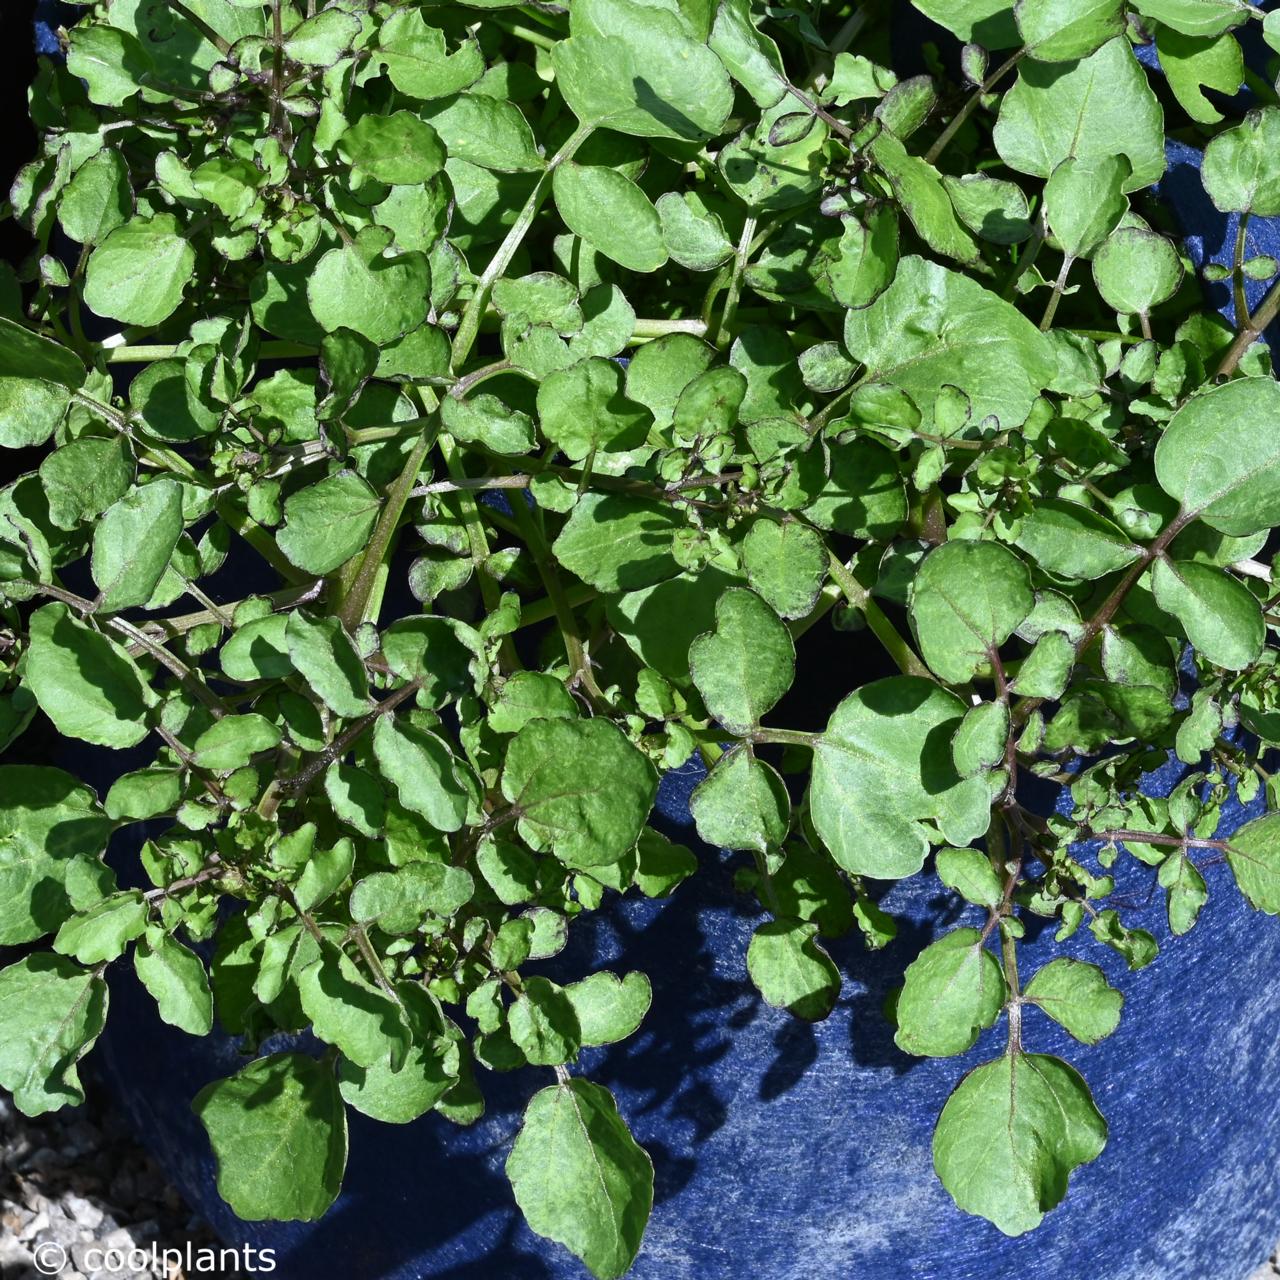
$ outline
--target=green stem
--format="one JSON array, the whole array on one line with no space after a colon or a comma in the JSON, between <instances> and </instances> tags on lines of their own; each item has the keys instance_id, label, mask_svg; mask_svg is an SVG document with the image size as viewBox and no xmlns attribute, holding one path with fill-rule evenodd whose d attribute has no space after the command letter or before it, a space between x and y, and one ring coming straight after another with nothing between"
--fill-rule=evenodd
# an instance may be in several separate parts
<instances>
[{"instance_id":1,"label":"green stem","mask_svg":"<svg viewBox=\"0 0 1280 1280\"><path fill-rule=\"evenodd\" d=\"M486 611L493 612L499 605L501 592L499 583L493 577L489 567L489 548L488 537L478 502L472 493L459 491L458 508L463 521L474 570ZM438 445L451 477L458 483L465 479L463 456L451 436L440 434ZM519 670L521 664L510 635L503 637L500 643L498 657L500 668L504 671Z\"/></svg>"},{"instance_id":2,"label":"green stem","mask_svg":"<svg viewBox=\"0 0 1280 1280\"><path fill-rule=\"evenodd\" d=\"M182 344L151 344L147 345L129 345L100 348L109 364L150 363L180 357ZM261 358L280 358L298 356L316 356L314 348L295 343L282 341L268 341L261 344L259 354Z\"/></svg>"},{"instance_id":3,"label":"green stem","mask_svg":"<svg viewBox=\"0 0 1280 1280\"><path fill-rule=\"evenodd\" d=\"M215 508L220 518L242 538L287 582L297 586L311 581L307 574L296 567L281 552L273 536L230 500L218 501Z\"/></svg>"},{"instance_id":4,"label":"green stem","mask_svg":"<svg viewBox=\"0 0 1280 1280\"><path fill-rule=\"evenodd\" d=\"M142 458L163 469L172 471L191 481L200 482L200 476L194 467L172 449L154 442L124 414L110 405L80 390L72 391L72 400L100 418L122 434L131 438L143 447Z\"/></svg>"},{"instance_id":5,"label":"green stem","mask_svg":"<svg viewBox=\"0 0 1280 1280\"><path fill-rule=\"evenodd\" d=\"M870 629L904 674L933 680L932 674L897 631L870 595L834 553L829 553L829 573L839 586L850 606L862 613Z\"/></svg>"},{"instance_id":6,"label":"green stem","mask_svg":"<svg viewBox=\"0 0 1280 1280\"><path fill-rule=\"evenodd\" d=\"M1235 340L1216 370L1215 377L1226 378L1235 372L1247 351L1261 336L1280 310L1280 281L1276 282L1254 314L1239 332Z\"/></svg>"},{"instance_id":7,"label":"green stem","mask_svg":"<svg viewBox=\"0 0 1280 1280\"><path fill-rule=\"evenodd\" d=\"M1061 269L1053 285L1052 292L1039 326L1041 332L1047 332L1051 326L1064 290L1068 274L1075 259L1066 255Z\"/></svg>"},{"instance_id":8,"label":"green stem","mask_svg":"<svg viewBox=\"0 0 1280 1280\"><path fill-rule=\"evenodd\" d=\"M216 48L224 57L231 51L231 45L224 37L180 0L169 0L170 6L177 11L200 32L203 37Z\"/></svg>"},{"instance_id":9,"label":"green stem","mask_svg":"<svg viewBox=\"0 0 1280 1280\"><path fill-rule=\"evenodd\" d=\"M497 15L488 18L494 25L511 35L546 51L553 49L558 42L552 35L522 23L503 18Z\"/></svg>"},{"instance_id":10,"label":"green stem","mask_svg":"<svg viewBox=\"0 0 1280 1280\"><path fill-rule=\"evenodd\" d=\"M1243 267L1247 245L1247 232L1250 216L1247 210L1238 215L1238 224L1233 257L1233 294L1235 313L1235 320L1237 327L1248 327L1250 320L1246 294Z\"/></svg>"},{"instance_id":11,"label":"green stem","mask_svg":"<svg viewBox=\"0 0 1280 1280\"><path fill-rule=\"evenodd\" d=\"M1110 622L1123 603L1129 592L1151 565L1165 550L1176 537L1194 518L1192 514L1180 513L1143 552L1139 559L1132 564L1084 626L1074 646L1077 659L1081 657L1092 643ZM1032 713L1047 700L1043 697L1034 697L1019 703L1013 714L1015 724L1023 724Z\"/></svg>"},{"instance_id":12,"label":"green stem","mask_svg":"<svg viewBox=\"0 0 1280 1280\"><path fill-rule=\"evenodd\" d=\"M338 618L349 631L353 631L361 622L372 619L380 604L380 585L386 579L384 566L416 479L431 443L430 433L424 430L410 453L400 474L390 487L372 535L364 550L340 569L335 582L334 601Z\"/></svg>"},{"instance_id":13,"label":"green stem","mask_svg":"<svg viewBox=\"0 0 1280 1280\"><path fill-rule=\"evenodd\" d=\"M753 215L748 215L745 220L736 250L726 298L715 339L716 348L722 349L727 346L731 335L731 329L739 303L743 276L748 262L757 227L757 218Z\"/></svg>"},{"instance_id":14,"label":"green stem","mask_svg":"<svg viewBox=\"0 0 1280 1280\"><path fill-rule=\"evenodd\" d=\"M578 629L577 622L558 572L534 513L523 499L511 502L511 508L551 603L569 663L573 682L580 683L596 706L607 707L607 702L595 679L590 660Z\"/></svg>"},{"instance_id":15,"label":"green stem","mask_svg":"<svg viewBox=\"0 0 1280 1280\"><path fill-rule=\"evenodd\" d=\"M475 342L493 285L503 275L528 232L550 190L555 169L572 157L593 131L594 126L580 123L558 152L551 158L502 243L475 286L475 290L465 309L453 342L451 365L456 370L464 364Z\"/></svg>"},{"instance_id":16,"label":"green stem","mask_svg":"<svg viewBox=\"0 0 1280 1280\"><path fill-rule=\"evenodd\" d=\"M785 86L786 91L796 98L810 113L827 124L830 129L838 135L846 139L853 139L854 131L846 124L833 116L798 87L788 82Z\"/></svg>"},{"instance_id":17,"label":"green stem","mask_svg":"<svg viewBox=\"0 0 1280 1280\"><path fill-rule=\"evenodd\" d=\"M556 606L549 596L522 606L519 624L519 628L531 626L548 620L556 614ZM572 584L564 590L564 603L571 608L581 607L597 597L598 593L595 588L582 584Z\"/></svg>"},{"instance_id":18,"label":"green stem","mask_svg":"<svg viewBox=\"0 0 1280 1280\"><path fill-rule=\"evenodd\" d=\"M113 617L105 624L132 641L173 674L205 704L216 718L221 718L226 712L226 708L221 701L196 675L187 665L131 623L120 617Z\"/></svg>"},{"instance_id":19,"label":"green stem","mask_svg":"<svg viewBox=\"0 0 1280 1280\"><path fill-rule=\"evenodd\" d=\"M699 318L686 319L636 319L628 346L671 334L684 333L703 338L707 331L707 324Z\"/></svg>"},{"instance_id":20,"label":"green stem","mask_svg":"<svg viewBox=\"0 0 1280 1280\"><path fill-rule=\"evenodd\" d=\"M1007 300L1013 299L1019 280L1034 264L1044 243L1046 234L1042 215L1037 221L1035 229L1001 291L1001 297Z\"/></svg>"},{"instance_id":21,"label":"green stem","mask_svg":"<svg viewBox=\"0 0 1280 1280\"><path fill-rule=\"evenodd\" d=\"M926 164L934 164L975 109L985 95L990 92L1006 73L1015 67L1028 52L1024 48L1019 50L987 77L984 81L970 96L946 127L925 156Z\"/></svg>"},{"instance_id":22,"label":"green stem","mask_svg":"<svg viewBox=\"0 0 1280 1280\"><path fill-rule=\"evenodd\" d=\"M749 735L749 741L758 744L766 743L798 746L812 749L819 734L805 731L769 728L761 726Z\"/></svg>"}]
</instances>

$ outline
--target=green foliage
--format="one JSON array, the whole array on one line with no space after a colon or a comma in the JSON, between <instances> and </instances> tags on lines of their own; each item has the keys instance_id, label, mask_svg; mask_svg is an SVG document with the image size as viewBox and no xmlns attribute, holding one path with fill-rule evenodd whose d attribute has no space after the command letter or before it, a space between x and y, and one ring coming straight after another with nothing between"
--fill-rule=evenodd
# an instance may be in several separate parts
<instances>
[{"instance_id":1,"label":"green foliage","mask_svg":"<svg viewBox=\"0 0 1280 1280\"><path fill-rule=\"evenodd\" d=\"M1016 962L1029 915L1141 969L1196 926L1220 861L1255 908L1280 914L1280 830L1273 812L1220 839L1222 800L1277 792L1263 754L1280 743L1276 592L1266 549L1280 520L1280 391L1258 337L1280 310L1275 260L1248 253L1247 218L1280 214L1280 103L1253 73L1254 112L1223 116L1245 73L1237 29L1263 15L1239 0L915 0L968 47L927 74L898 81L885 11L581 0L522 14L500 3L233 3L147 6L90 0L31 94L42 143L10 195L35 252L0 284L0 443L30 468L0 490L0 747L22 760L28 728L131 755L103 797L61 770L21 762L0 767L0 945L42 945L0 973L0 1083L33 1115L82 1098L75 1065L104 1027L107 967L131 964L166 1022L198 1036L220 1025L244 1039L246 1066L196 1097L228 1204L243 1218L318 1218L341 1187L348 1107L389 1123L480 1115L487 1071L532 1067L556 1078L531 1100L506 1168L528 1222L605 1277L628 1270L653 1204L653 1168L581 1054L641 1031L653 993L644 973L531 974L564 947L577 918L631 892L663 898L709 868L649 825L659 775L699 757L707 771L690 804L698 835L734 859L736 887L761 914L741 966L774 1017L826 1018L842 991L827 940L855 933L869 949L902 945L871 881L926 874L964 916L912 958L890 1014L905 1052L952 1057L999 1033L1008 1050L959 1080L934 1133L936 1170L958 1205L1015 1234L1035 1227L1107 1132L1077 1070L1028 1048L1050 1017L1086 1048L1117 1028L1124 998L1091 962L1054 956L1025 981ZM1208 309L1153 192L1170 133L1204 140L1207 198L1243 220L1228 285L1269 284L1235 335ZM1166 899L1169 939L1135 927L1118 882L1138 862ZM1022 807L1025 775L1072 781L1071 810L1046 821ZM1188 776L1167 800L1140 796L1141 773L1172 749ZM125 891L102 858L114 832L142 847ZM826 728L789 726L792 685L826 705ZM261 1054L270 1035L310 1030L324 1055ZM1153 39L1168 79L1159 93L1133 50ZM863 646L879 646L900 675L871 679ZM848 659L820 660L814 637L835 629ZM1177 672L1190 661L1197 688L1184 706Z\"/></svg>"}]
</instances>

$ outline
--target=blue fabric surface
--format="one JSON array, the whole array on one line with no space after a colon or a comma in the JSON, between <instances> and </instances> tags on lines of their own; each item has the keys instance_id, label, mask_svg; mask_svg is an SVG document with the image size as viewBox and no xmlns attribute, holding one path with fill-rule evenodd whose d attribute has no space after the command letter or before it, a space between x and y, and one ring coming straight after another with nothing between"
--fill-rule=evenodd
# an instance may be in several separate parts
<instances>
[{"instance_id":1,"label":"blue fabric surface","mask_svg":"<svg viewBox=\"0 0 1280 1280\"><path fill-rule=\"evenodd\" d=\"M936 1114L965 1069L1000 1051L998 1030L962 1060L916 1060L897 1052L881 1006L914 955L944 928L980 917L925 877L891 886L882 903L904 921L899 940L877 955L848 938L831 947L845 979L843 997L829 1020L809 1027L763 1004L745 978L745 950L759 916L731 887L733 858L699 846L702 871L669 901L625 900L574 926L569 953L545 967L554 975L578 975L593 967L645 970L654 981L654 1007L640 1034L627 1044L587 1054L581 1071L611 1088L656 1167L657 1199L636 1280L977 1280L1241 1280L1280 1237L1280 1120L1273 1082L1279 1065L1280 923L1248 911L1221 864L1207 871L1211 899L1193 936L1170 940L1154 872L1126 863L1127 922L1154 931L1164 947L1157 963L1136 976L1086 935L1059 947L1035 921L1021 953L1026 974L1055 954L1078 954L1100 963L1128 998L1118 1034L1088 1050L1033 1011L1028 1014L1027 1046L1067 1056L1083 1072L1112 1128L1105 1154L1075 1175L1067 1201L1036 1234L1014 1241L956 1210L932 1173L929 1145ZM478 1125L462 1131L431 1115L405 1128L380 1125L351 1112L351 1156L343 1197L319 1225L245 1224L234 1218L216 1194L207 1142L188 1104L201 1084L235 1070L243 1062L228 1039L194 1040L162 1024L129 971L112 974L112 1013L95 1062L140 1134L226 1240L277 1248L282 1280L548 1280L585 1274L565 1252L528 1232L515 1209L501 1168L526 1098L549 1079L547 1071L483 1077L490 1110ZM1159 189L1181 221L1194 262L1229 262L1235 229L1203 196L1194 149L1170 143L1170 171ZM665 778L658 802L667 833L694 845L687 798L702 772L691 765ZM1280 223L1254 221L1250 251L1280 254ZM55 4L42 0L36 40L43 52L56 52ZM1152 793L1167 793L1182 771L1173 763L1147 780ZM1212 286L1213 304L1231 309L1227 287ZM1224 833L1258 810L1225 814Z\"/></svg>"}]
</instances>

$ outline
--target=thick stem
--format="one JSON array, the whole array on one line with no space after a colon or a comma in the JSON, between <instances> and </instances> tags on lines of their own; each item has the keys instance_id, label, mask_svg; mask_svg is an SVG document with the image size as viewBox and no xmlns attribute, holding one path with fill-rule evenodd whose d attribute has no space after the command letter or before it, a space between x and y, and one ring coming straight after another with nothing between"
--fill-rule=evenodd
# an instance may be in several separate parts
<instances>
[{"instance_id":1,"label":"thick stem","mask_svg":"<svg viewBox=\"0 0 1280 1280\"><path fill-rule=\"evenodd\" d=\"M548 551L545 538L538 526L537 518L522 498L511 503L511 509L552 605L571 670L571 683L580 683L596 707L607 707L607 702L595 679L590 659L578 629L576 617L568 600L555 563Z\"/></svg>"},{"instance_id":2,"label":"thick stem","mask_svg":"<svg viewBox=\"0 0 1280 1280\"><path fill-rule=\"evenodd\" d=\"M813 115L827 124L831 130L846 139L853 139L854 131L847 125L832 115L800 89L794 85L788 82L785 86L787 92L793 96Z\"/></svg>"},{"instance_id":3,"label":"thick stem","mask_svg":"<svg viewBox=\"0 0 1280 1280\"><path fill-rule=\"evenodd\" d=\"M1254 314L1240 331L1215 372L1216 378L1225 378L1234 373L1248 350L1275 318L1280 309L1280 281L1276 282Z\"/></svg>"},{"instance_id":4,"label":"thick stem","mask_svg":"<svg viewBox=\"0 0 1280 1280\"><path fill-rule=\"evenodd\" d=\"M728 344L741 293L742 278L746 268L757 226L757 218L749 215L745 220L736 251L726 299L715 339L715 345L722 349Z\"/></svg>"},{"instance_id":5,"label":"thick stem","mask_svg":"<svg viewBox=\"0 0 1280 1280\"><path fill-rule=\"evenodd\" d=\"M828 572L840 588L849 604L863 614L868 626L904 674L932 679L932 674L896 630L867 591L833 552L829 558Z\"/></svg>"},{"instance_id":6,"label":"thick stem","mask_svg":"<svg viewBox=\"0 0 1280 1280\"><path fill-rule=\"evenodd\" d=\"M528 232L550 190L554 171L563 163L571 158L593 131L593 126L580 124L561 148L550 160L502 243L475 286L474 292L466 307L453 342L451 365L456 370L464 364L475 342L493 285L503 275Z\"/></svg>"},{"instance_id":7,"label":"thick stem","mask_svg":"<svg viewBox=\"0 0 1280 1280\"><path fill-rule=\"evenodd\" d=\"M335 761L341 759L351 748L381 717L390 713L417 692L421 682L414 680L389 695L370 712L353 723L327 747L315 755L294 774L286 778L273 780L260 802L258 812L265 817L272 817L285 792L295 796L303 794L321 773Z\"/></svg>"},{"instance_id":8,"label":"thick stem","mask_svg":"<svg viewBox=\"0 0 1280 1280\"><path fill-rule=\"evenodd\" d=\"M1187 524L1194 519L1194 514L1180 513L1144 551L1137 561L1129 568L1084 627L1075 645L1077 659L1083 654L1116 614L1127 595L1155 559L1159 557ZM1015 723L1024 723L1031 713L1043 704L1047 699L1039 697L1020 703L1013 716Z\"/></svg>"},{"instance_id":9,"label":"thick stem","mask_svg":"<svg viewBox=\"0 0 1280 1280\"><path fill-rule=\"evenodd\" d=\"M349 631L353 631L372 611L376 611L375 590L382 576L384 562L390 553L391 547L416 479L431 443L429 432L424 431L414 446L400 474L387 493L385 502L369 542L357 559L340 569L336 582L335 600L337 617Z\"/></svg>"},{"instance_id":10,"label":"thick stem","mask_svg":"<svg viewBox=\"0 0 1280 1280\"><path fill-rule=\"evenodd\" d=\"M1039 327L1042 332L1048 331L1051 326L1064 290L1068 274L1075 258L1068 256L1064 258L1062 267L1054 284L1051 295Z\"/></svg>"},{"instance_id":11,"label":"thick stem","mask_svg":"<svg viewBox=\"0 0 1280 1280\"><path fill-rule=\"evenodd\" d=\"M180 344L143 344L100 347L108 364L151 363L180 357ZM295 343L282 341L268 341L261 344L259 353L262 358L279 358L297 356L316 356L316 349Z\"/></svg>"},{"instance_id":12,"label":"thick stem","mask_svg":"<svg viewBox=\"0 0 1280 1280\"><path fill-rule=\"evenodd\" d=\"M768 728L760 726L749 735L749 742L760 744L768 744L793 745L812 749L816 740L820 735L813 732L795 730Z\"/></svg>"},{"instance_id":13,"label":"thick stem","mask_svg":"<svg viewBox=\"0 0 1280 1280\"><path fill-rule=\"evenodd\" d=\"M1228 840L1202 839L1186 836L1176 836L1124 829L1112 829L1091 832L1087 839L1097 839L1115 843L1136 843L1181 848L1208 848L1224 850L1228 847Z\"/></svg>"},{"instance_id":14,"label":"thick stem","mask_svg":"<svg viewBox=\"0 0 1280 1280\"><path fill-rule=\"evenodd\" d=\"M1249 211L1239 213L1233 258L1233 296L1235 313L1234 317L1237 328L1247 328L1251 322L1247 302L1243 266L1247 249L1247 232L1250 216Z\"/></svg>"}]
</instances>

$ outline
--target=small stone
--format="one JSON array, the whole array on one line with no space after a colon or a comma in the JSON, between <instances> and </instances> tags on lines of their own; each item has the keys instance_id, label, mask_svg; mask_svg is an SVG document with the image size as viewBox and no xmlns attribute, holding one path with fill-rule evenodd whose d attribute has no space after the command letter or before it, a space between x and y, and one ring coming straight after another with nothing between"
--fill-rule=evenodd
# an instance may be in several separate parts
<instances>
[{"instance_id":1,"label":"small stone","mask_svg":"<svg viewBox=\"0 0 1280 1280\"><path fill-rule=\"evenodd\" d=\"M77 1223L83 1227L94 1230L100 1227L104 1216L102 1209L80 1195L69 1193L63 1197L62 1204L69 1216Z\"/></svg>"},{"instance_id":2,"label":"small stone","mask_svg":"<svg viewBox=\"0 0 1280 1280\"><path fill-rule=\"evenodd\" d=\"M19 1238L25 1240L30 1240L49 1227L49 1218L47 1212L42 1209L32 1215L21 1231Z\"/></svg>"}]
</instances>

